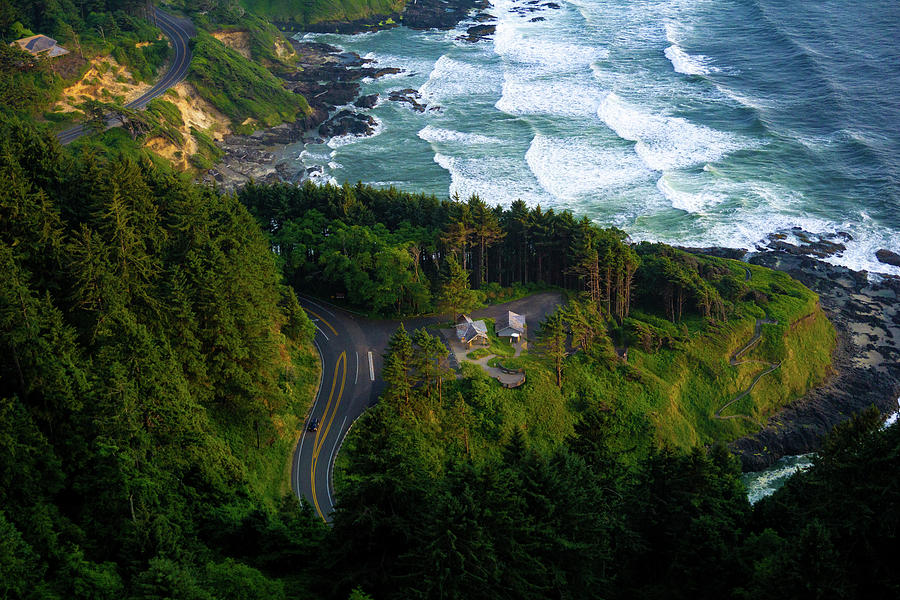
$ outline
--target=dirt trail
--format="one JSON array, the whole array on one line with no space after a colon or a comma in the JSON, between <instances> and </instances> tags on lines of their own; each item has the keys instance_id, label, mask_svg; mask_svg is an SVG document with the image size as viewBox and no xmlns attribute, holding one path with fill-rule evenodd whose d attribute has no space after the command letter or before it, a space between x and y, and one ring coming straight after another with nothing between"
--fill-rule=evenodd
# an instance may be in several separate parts
<instances>
[{"instance_id":1,"label":"dirt trail","mask_svg":"<svg viewBox=\"0 0 900 600\"><path fill-rule=\"evenodd\" d=\"M748 415L743 414L723 416L722 412L735 403L741 400L751 392L763 376L767 375L780 367L781 363L773 363L765 361L752 359L746 360L738 360L761 341L762 325L767 324L776 324L777 320L765 318L756 320L753 336L746 344L734 352L729 360L729 364L734 367L743 364L755 362L768 366L756 375L748 388L715 411L714 418L723 420L727 419L744 418L755 424L759 424ZM752 276L751 269L745 268L746 280L750 280Z\"/></svg>"}]
</instances>

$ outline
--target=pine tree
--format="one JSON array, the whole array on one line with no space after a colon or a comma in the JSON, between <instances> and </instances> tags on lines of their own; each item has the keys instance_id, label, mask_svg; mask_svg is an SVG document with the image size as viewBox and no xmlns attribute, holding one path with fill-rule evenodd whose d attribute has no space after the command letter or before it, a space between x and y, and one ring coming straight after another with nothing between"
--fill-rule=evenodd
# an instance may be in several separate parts
<instances>
[{"instance_id":1,"label":"pine tree","mask_svg":"<svg viewBox=\"0 0 900 600\"><path fill-rule=\"evenodd\" d=\"M473 274L473 289L479 289L487 274L487 250L503 238L505 234L502 230L496 216L478 196L473 194L468 203L472 227L471 236L475 243L477 249L475 263L472 270Z\"/></svg>"},{"instance_id":2,"label":"pine tree","mask_svg":"<svg viewBox=\"0 0 900 600\"><path fill-rule=\"evenodd\" d=\"M448 273L437 299L437 305L439 313L448 314L454 317L458 314L470 312L477 304L477 295L469 288L468 279L468 274L453 256L448 256L446 262Z\"/></svg>"},{"instance_id":3,"label":"pine tree","mask_svg":"<svg viewBox=\"0 0 900 600\"><path fill-rule=\"evenodd\" d=\"M540 352L552 360L555 368L556 374L557 386L561 388L562 380L562 364L567 355L567 334L562 312L558 311L549 315L542 324L538 340Z\"/></svg>"},{"instance_id":4,"label":"pine tree","mask_svg":"<svg viewBox=\"0 0 900 600\"><path fill-rule=\"evenodd\" d=\"M408 410L411 406L410 399L410 394L412 390L412 381L410 372L412 367L413 351L412 341L402 323L390 339L382 371L382 375L387 385L386 396L396 401L402 400L404 409Z\"/></svg>"}]
</instances>

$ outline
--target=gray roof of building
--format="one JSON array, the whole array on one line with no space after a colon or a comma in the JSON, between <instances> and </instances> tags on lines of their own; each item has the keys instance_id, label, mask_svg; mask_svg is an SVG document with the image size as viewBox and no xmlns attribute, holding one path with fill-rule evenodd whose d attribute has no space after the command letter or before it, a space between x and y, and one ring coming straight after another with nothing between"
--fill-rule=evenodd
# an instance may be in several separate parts
<instances>
[{"instance_id":1,"label":"gray roof of building","mask_svg":"<svg viewBox=\"0 0 900 600\"><path fill-rule=\"evenodd\" d=\"M36 35L28 38L24 38L19 42L24 42L23 48L33 53L41 52L51 48L57 44L56 40L44 35Z\"/></svg>"},{"instance_id":2,"label":"gray roof of building","mask_svg":"<svg viewBox=\"0 0 900 600\"><path fill-rule=\"evenodd\" d=\"M457 336L460 341L465 342L470 341L476 337L487 334L487 327L485 321L482 320L474 321L466 315L463 315L463 318L457 323L456 328Z\"/></svg>"},{"instance_id":3,"label":"gray roof of building","mask_svg":"<svg viewBox=\"0 0 900 600\"><path fill-rule=\"evenodd\" d=\"M526 321L524 316L510 311L507 312L506 321L500 329L510 328L520 333L524 333Z\"/></svg>"}]
</instances>

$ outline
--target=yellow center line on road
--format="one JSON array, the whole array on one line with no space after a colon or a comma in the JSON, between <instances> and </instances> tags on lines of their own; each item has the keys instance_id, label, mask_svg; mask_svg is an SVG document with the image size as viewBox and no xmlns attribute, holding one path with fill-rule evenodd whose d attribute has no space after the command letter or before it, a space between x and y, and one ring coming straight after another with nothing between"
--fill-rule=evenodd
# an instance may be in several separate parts
<instances>
[{"instance_id":1,"label":"yellow center line on road","mask_svg":"<svg viewBox=\"0 0 900 600\"><path fill-rule=\"evenodd\" d=\"M314 448L314 456L317 458L326 437L337 413L338 408L340 404L346 381L347 369L347 359L346 352L342 352L338 360L338 364L336 367L336 371L339 364L343 366L343 372L341 380L341 384L336 403L323 433L322 439L316 448ZM324 426L324 421L328 416L327 409L322 422Z\"/></svg>"},{"instance_id":2,"label":"yellow center line on road","mask_svg":"<svg viewBox=\"0 0 900 600\"><path fill-rule=\"evenodd\" d=\"M323 427L319 428L314 439L310 473L311 492L313 497L313 503L318 514L325 521L325 517L318 503L316 489L315 474L318 463L318 457L336 415L341 402L346 380L347 370L347 361L346 352L342 352L335 366L332 387L322 420ZM340 388L337 387L338 373L342 368L342 372ZM329 411L333 398L335 402L334 407L329 419ZM338 388L338 393L335 400L335 392ZM324 424L328 420L327 426Z\"/></svg>"},{"instance_id":3,"label":"yellow center line on road","mask_svg":"<svg viewBox=\"0 0 900 600\"><path fill-rule=\"evenodd\" d=\"M326 320L317 313L309 309L304 307L304 310L312 315L324 323L337 337L338 333L334 327Z\"/></svg>"}]
</instances>

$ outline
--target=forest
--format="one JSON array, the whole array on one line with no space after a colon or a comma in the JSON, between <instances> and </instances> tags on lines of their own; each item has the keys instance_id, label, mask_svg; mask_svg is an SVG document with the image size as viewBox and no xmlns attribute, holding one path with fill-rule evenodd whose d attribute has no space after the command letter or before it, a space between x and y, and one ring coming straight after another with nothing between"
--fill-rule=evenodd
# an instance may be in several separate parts
<instances>
[{"instance_id":1,"label":"forest","mask_svg":"<svg viewBox=\"0 0 900 600\"><path fill-rule=\"evenodd\" d=\"M286 584L272 579L310 540L290 533L306 523L284 477L284 469L318 378L317 360L311 347L312 326L290 289L282 284L264 234L237 201L158 170L151 163L109 162L89 153L73 156L23 122L0 120L0 340L0 545L0 595L6 598L86 598L229 597L238 579L268 599L280 597ZM251 562L241 554L252 536L266 534L267 544L290 535L295 541L279 546L280 558L254 553Z\"/></svg>"},{"instance_id":2,"label":"forest","mask_svg":"<svg viewBox=\"0 0 900 600\"><path fill-rule=\"evenodd\" d=\"M620 406L630 423L643 423L658 442L685 449L718 441L729 441L757 430L774 411L824 379L830 364L835 332L819 306L817 296L785 274L734 261L693 254L662 244L630 243L623 231L598 226L587 219L515 201L509 208L491 207L475 195L464 202L365 186L306 185L246 185L237 195L267 232L287 283L300 292L308 289L358 310L384 317L437 312L449 318L482 304L506 301L540 289L561 289L570 298L569 309L557 319L561 337L553 357L528 356L538 373L552 362L558 388L565 368L573 381L580 379L578 398L562 401L577 406L586 394L607 397L606 403ZM728 418L712 418L725 402L749 386L761 361L780 364L741 402L729 407ZM763 339L750 360L731 367L725 358L751 337L760 318ZM552 393L533 385L521 392L536 399ZM627 362L616 358L627 349ZM519 416L515 422L522 426L528 420Z\"/></svg>"},{"instance_id":3,"label":"forest","mask_svg":"<svg viewBox=\"0 0 900 600\"><path fill-rule=\"evenodd\" d=\"M689 450L659 442L639 408L629 411L632 387L619 394L605 386L604 369L633 387L647 384L651 362L662 368L692 347L697 333L739 340L764 313L789 321L816 306L814 296L786 276L753 266L748 281L739 263L690 255L664 246L627 244L621 233L577 221L520 205L526 226L517 239L512 208L485 216L476 200L461 202L366 188L249 187L238 197L221 194L145 161L110 160L86 148L69 152L25 122L0 115L0 496L0 593L6 598L650 598L809 598L896 597L900 584L892 559L898 524L900 432L872 411L834 430L809 471L794 477L782 490L750 507L733 457L719 444L696 443ZM294 296L307 290L314 276L358 306L387 313L440 310L440 303L490 301L486 290L534 284L570 287L574 300L559 316L581 333L566 349L561 380L553 367L552 322L539 345L528 386L506 394L484 376L447 377L442 348L429 332L396 332L386 359L384 395L359 423L345 450L333 524L325 527L288 491L285 467L319 375L310 322ZM630 333L645 364L632 369L615 362L611 337L629 331L629 319L650 330L646 350L637 332ZM775 325L761 352L791 352L777 343L789 328ZM557 243L535 223L546 223L567 241ZM338 263L338 248L353 256L352 265ZM519 243L525 254L498 250ZM355 299L350 290L372 290Z\"/></svg>"},{"instance_id":4,"label":"forest","mask_svg":"<svg viewBox=\"0 0 900 600\"><path fill-rule=\"evenodd\" d=\"M495 294L502 288L540 289L551 286L587 292L595 304L622 325L634 306L663 311L667 320L681 322L687 310L713 322L726 319L726 306L751 292L741 276L712 259L701 259L662 244L629 244L625 233L614 228L599 228L586 217L577 220L571 212L529 208L523 200L514 201L508 209L490 206L475 194L466 201L405 193L392 188L384 190L362 185L320 186L308 182L300 186L244 186L238 196L269 234L288 281L298 288L315 281L332 295L341 294L351 306L386 315L421 314L455 307L441 306L442 283L448 280L453 262L462 267L473 289Z\"/></svg>"}]
</instances>

